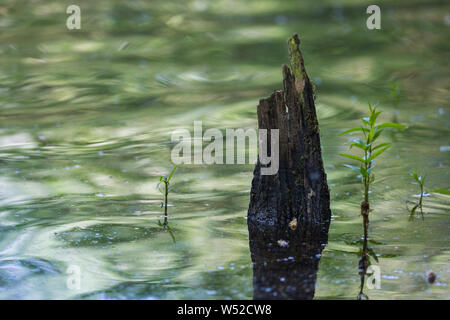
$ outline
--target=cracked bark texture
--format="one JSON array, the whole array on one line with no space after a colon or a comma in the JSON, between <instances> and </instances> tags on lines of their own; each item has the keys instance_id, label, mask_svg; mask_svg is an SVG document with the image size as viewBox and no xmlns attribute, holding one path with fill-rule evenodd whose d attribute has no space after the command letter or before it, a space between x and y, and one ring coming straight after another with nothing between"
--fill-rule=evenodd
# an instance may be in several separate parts
<instances>
[{"instance_id":1,"label":"cracked bark texture","mask_svg":"<svg viewBox=\"0 0 450 320\"><path fill-rule=\"evenodd\" d=\"M320 254L328 238L328 230L331 216L328 186L322 160L319 129L314 100L314 88L306 72L302 55L299 48L300 40L295 34L288 42L291 69L282 65L283 83L283 90L275 91L270 97L260 100L257 111L259 129L275 129L279 129L279 169L276 175L261 175L261 163L258 161L254 170L247 221L249 230L250 249L254 266L254 298L308 299L313 297L315 280ZM273 290L268 290L267 286L271 280L277 282L276 278L291 279L292 284L274 283ZM270 141L270 130L268 130L268 141Z\"/></svg>"}]
</instances>

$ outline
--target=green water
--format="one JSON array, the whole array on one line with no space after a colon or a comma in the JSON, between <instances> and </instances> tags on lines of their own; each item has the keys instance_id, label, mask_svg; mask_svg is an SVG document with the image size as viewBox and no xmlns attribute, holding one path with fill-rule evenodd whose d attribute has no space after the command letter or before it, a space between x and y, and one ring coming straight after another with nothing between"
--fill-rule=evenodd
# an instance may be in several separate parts
<instances>
[{"instance_id":1,"label":"green water","mask_svg":"<svg viewBox=\"0 0 450 320\"><path fill-rule=\"evenodd\" d=\"M318 87L317 107L333 215L327 246L320 261L315 299L355 299L359 291L358 254L361 248L362 222L358 209L362 197L359 177L343 166L347 161L337 155L348 150L349 137L336 137L337 132L355 126L365 114L368 101L380 103L382 121L396 121L410 126L407 130L385 135L382 142L393 142L393 148L381 156L376 165L371 207L370 245L377 254L382 275L381 289L364 290L370 299L449 299L449 196L431 192L424 199L424 217L409 222L406 201L416 201L419 190L408 173L413 169L427 175L425 190L449 189L449 136L450 7L447 1L378 1L382 16L382 30L366 29L366 1L230 1L132 1L80 0L82 30L66 30L66 9L73 1L1 0L0 9L0 299L252 299L252 275L246 219L253 165L180 166L173 179L173 189L169 197L169 220L176 242L157 223L163 211L160 207L162 196L155 187L160 175L170 171L171 131L181 128L192 130L194 120L202 120L205 127L228 128L256 128L256 104L281 86L281 63L287 63L286 39L297 31L301 39L307 71ZM81 288L67 288L67 267L76 265L81 269ZM425 276L432 271L438 276L434 284L427 283ZM391 87L397 83L401 98L392 98Z\"/></svg>"}]
</instances>

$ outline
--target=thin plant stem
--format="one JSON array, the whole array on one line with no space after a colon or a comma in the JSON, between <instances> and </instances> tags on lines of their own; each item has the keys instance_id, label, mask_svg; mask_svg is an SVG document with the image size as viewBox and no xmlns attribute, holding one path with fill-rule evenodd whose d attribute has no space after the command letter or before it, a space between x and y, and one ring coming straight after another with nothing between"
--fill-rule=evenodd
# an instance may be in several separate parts
<instances>
[{"instance_id":1,"label":"thin plant stem","mask_svg":"<svg viewBox=\"0 0 450 320\"><path fill-rule=\"evenodd\" d=\"M164 181L165 187L164 210L164 229L167 226L168 222L167 208L168 204L168 184L170 184L166 181Z\"/></svg>"}]
</instances>

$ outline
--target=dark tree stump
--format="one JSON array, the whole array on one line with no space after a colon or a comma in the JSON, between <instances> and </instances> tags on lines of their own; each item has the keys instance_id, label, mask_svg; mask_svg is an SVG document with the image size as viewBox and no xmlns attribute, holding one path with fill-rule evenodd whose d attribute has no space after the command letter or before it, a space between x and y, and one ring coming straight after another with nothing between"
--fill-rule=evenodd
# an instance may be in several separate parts
<instances>
[{"instance_id":1,"label":"dark tree stump","mask_svg":"<svg viewBox=\"0 0 450 320\"><path fill-rule=\"evenodd\" d=\"M257 162L254 172L248 214L248 222L250 246L254 268L254 298L281 298L299 299L312 298L314 294L314 285L320 254L327 241L331 214L328 186L322 160L319 130L314 101L314 90L305 69L303 59L299 48L300 40L296 34L288 40L291 70L286 65L282 66L284 90L276 91L268 98L260 100L258 107L258 129L279 129L279 169L276 175L261 175L261 161ZM298 289L286 291L287 283L274 284L273 290L267 290L267 280L277 278L292 279L291 288ZM289 268L275 263L284 261L291 264ZM304 279L312 280L312 294L310 284L306 285ZM300 270L293 271L293 260ZM270 141L270 130L268 130L268 141ZM301 275L302 270L305 274Z\"/></svg>"}]
</instances>

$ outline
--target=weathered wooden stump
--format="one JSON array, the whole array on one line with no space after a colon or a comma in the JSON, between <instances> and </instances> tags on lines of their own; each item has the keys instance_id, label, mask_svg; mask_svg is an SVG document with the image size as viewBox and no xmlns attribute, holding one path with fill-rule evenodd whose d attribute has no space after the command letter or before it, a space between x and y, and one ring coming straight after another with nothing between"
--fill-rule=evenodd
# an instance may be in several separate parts
<instances>
[{"instance_id":1,"label":"weathered wooden stump","mask_svg":"<svg viewBox=\"0 0 450 320\"><path fill-rule=\"evenodd\" d=\"M258 107L258 129L279 129L279 171L273 175L261 175L261 164L259 159L255 167L248 212L248 224L251 254L254 265L254 298L266 298L299 299L312 298L314 294L314 285L320 254L327 241L331 213L328 187L322 159L318 121L316 116L314 90L305 69L298 36L294 35L288 42L291 69L285 65L282 66L283 80L283 90L276 91L268 98L260 100ZM277 278L292 279L289 291L286 283L274 284L273 290L267 290L268 281ZM305 279L313 280L311 289L311 283L305 284ZM268 130L268 139L270 142L270 130ZM284 265L278 264L284 262L288 263Z\"/></svg>"}]
</instances>

